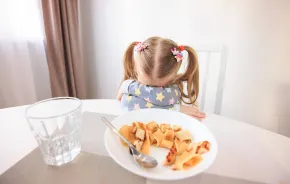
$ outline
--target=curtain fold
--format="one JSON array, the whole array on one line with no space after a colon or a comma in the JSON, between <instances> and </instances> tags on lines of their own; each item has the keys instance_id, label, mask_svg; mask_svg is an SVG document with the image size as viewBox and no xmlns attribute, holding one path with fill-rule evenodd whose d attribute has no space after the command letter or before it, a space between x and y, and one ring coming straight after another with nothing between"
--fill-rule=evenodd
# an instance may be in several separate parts
<instances>
[{"instance_id":1,"label":"curtain fold","mask_svg":"<svg viewBox=\"0 0 290 184\"><path fill-rule=\"evenodd\" d=\"M43 17L46 39L46 51L52 91L52 96L56 97L59 96L68 96L77 97L82 99L86 98L86 93L83 62L81 57L80 36L78 14L78 0L42 0L42 5Z\"/></svg>"}]
</instances>

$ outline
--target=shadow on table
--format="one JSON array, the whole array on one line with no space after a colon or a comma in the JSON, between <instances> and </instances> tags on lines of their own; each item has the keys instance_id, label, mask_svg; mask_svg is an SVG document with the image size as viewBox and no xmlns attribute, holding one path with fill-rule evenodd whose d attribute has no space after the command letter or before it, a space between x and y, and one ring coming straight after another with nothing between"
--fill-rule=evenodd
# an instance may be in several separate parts
<instances>
[{"instance_id":1,"label":"shadow on table","mask_svg":"<svg viewBox=\"0 0 290 184\"><path fill-rule=\"evenodd\" d=\"M37 148L7 171L0 176L0 184L53 184L78 184L82 183L89 184L94 184L98 183L105 184L123 183L130 184L141 184L146 183L145 179L137 176L123 169L114 162L110 157L100 156L93 154L83 152L77 156L75 160L70 163L64 165L60 167L47 166L43 161L41 153L39 149Z\"/></svg>"},{"instance_id":2,"label":"shadow on table","mask_svg":"<svg viewBox=\"0 0 290 184\"><path fill-rule=\"evenodd\" d=\"M81 183L90 184L94 184L98 183L105 184L123 183L128 184L159 184L168 183L191 184L195 183L202 184L261 184L261 183L213 175L211 174L203 174L184 180L172 182L150 181L131 173L122 168L118 165L109 157L83 152L72 162L63 166L59 167L48 166L44 163L39 149L37 148L7 171L0 176L0 184L52 184L50 183L59 184L57 183L66 184L77 184Z\"/></svg>"}]
</instances>

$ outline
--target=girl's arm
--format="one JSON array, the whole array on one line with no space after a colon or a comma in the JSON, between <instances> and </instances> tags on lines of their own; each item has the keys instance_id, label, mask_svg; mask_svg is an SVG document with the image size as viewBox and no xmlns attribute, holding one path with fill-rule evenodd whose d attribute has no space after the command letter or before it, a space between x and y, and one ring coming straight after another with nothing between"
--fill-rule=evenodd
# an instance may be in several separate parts
<instances>
[{"instance_id":1,"label":"girl's arm","mask_svg":"<svg viewBox=\"0 0 290 184\"><path fill-rule=\"evenodd\" d=\"M121 97L122 99L123 92L119 89L117 96L117 100L121 101Z\"/></svg>"},{"instance_id":2,"label":"girl's arm","mask_svg":"<svg viewBox=\"0 0 290 184\"><path fill-rule=\"evenodd\" d=\"M190 116L191 116L196 119L201 120L205 118L206 116L207 115L203 112L199 111L199 109L198 108L194 106L180 105L180 112L181 112Z\"/></svg>"},{"instance_id":3,"label":"girl's arm","mask_svg":"<svg viewBox=\"0 0 290 184\"><path fill-rule=\"evenodd\" d=\"M180 112L188 115L196 119L201 120L205 118L206 116L206 114L200 111L199 110L196 106L191 106L179 104L174 104L170 109L175 111L179 111Z\"/></svg>"}]
</instances>

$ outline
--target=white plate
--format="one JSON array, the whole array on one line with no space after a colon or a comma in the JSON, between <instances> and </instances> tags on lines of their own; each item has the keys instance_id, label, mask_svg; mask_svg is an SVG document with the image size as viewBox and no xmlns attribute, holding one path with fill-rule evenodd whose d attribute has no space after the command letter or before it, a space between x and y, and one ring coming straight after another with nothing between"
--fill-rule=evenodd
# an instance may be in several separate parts
<instances>
[{"instance_id":1,"label":"white plate","mask_svg":"<svg viewBox=\"0 0 290 184\"><path fill-rule=\"evenodd\" d=\"M164 122L172 125L176 124L182 126L183 130L188 130L192 133L194 141L195 142L207 140L211 143L211 151L203 155L203 161L193 168L185 171L174 171L169 168L162 165L168 152L168 149L158 148L151 146L150 155L156 158L159 164L156 168L152 169L145 169L140 167L135 164L133 158L129 153L128 148L122 145L119 138L112 131L107 128L104 140L106 149L111 157L121 166L127 170L140 176L152 179L159 180L177 180L187 178L198 174L206 170L213 162L217 154L217 143L214 137L208 128L204 125L195 119L181 113L167 110L155 109L146 109L129 112L118 117L111 122L114 126L118 129L124 125L131 125L133 121L138 121L142 122L147 123L153 120L159 124Z\"/></svg>"}]
</instances>

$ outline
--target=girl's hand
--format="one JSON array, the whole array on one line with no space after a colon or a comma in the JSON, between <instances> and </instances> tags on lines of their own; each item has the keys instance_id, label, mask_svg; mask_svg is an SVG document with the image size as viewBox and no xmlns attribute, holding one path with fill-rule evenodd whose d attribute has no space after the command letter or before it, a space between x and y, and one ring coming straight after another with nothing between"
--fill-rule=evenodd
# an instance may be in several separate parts
<instances>
[{"instance_id":1,"label":"girl's hand","mask_svg":"<svg viewBox=\"0 0 290 184\"><path fill-rule=\"evenodd\" d=\"M181 112L201 121L202 120L206 117L205 113L199 111L199 109L193 106L190 106L180 105L180 112Z\"/></svg>"}]
</instances>

